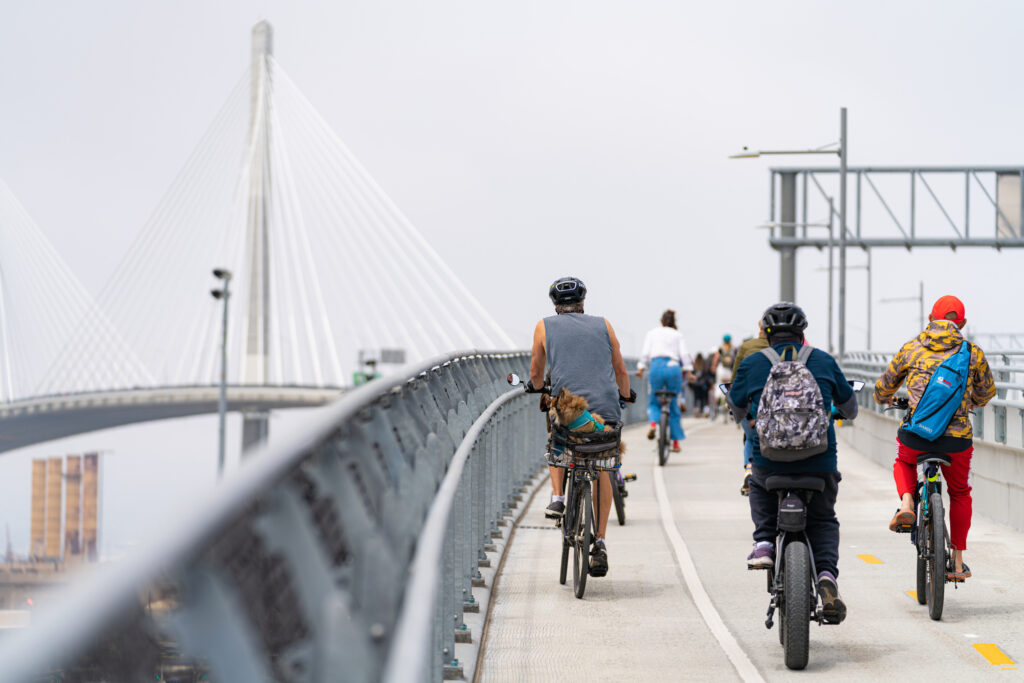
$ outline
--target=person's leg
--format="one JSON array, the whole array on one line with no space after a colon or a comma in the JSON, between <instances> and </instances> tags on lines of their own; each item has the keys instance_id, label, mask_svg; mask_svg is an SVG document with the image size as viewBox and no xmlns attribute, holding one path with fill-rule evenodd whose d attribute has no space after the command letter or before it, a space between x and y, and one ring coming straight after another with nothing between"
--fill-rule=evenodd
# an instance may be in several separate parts
<instances>
[{"instance_id":1,"label":"person's leg","mask_svg":"<svg viewBox=\"0 0 1024 683\"><path fill-rule=\"evenodd\" d=\"M963 572L963 551L966 550L967 537L972 517L972 488L969 483L970 464L973 453L973 446L964 451L950 454L952 458L952 465L942 467L943 476L946 481L950 505L949 517L950 521L950 541L954 551L955 568L957 572Z\"/></svg>"},{"instance_id":2,"label":"person's leg","mask_svg":"<svg viewBox=\"0 0 1024 683\"><path fill-rule=\"evenodd\" d=\"M597 539L604 539L607 527L608 520L612 503L612 493L611 482L609 476L609 472L602 472L598 480L593 483L592 493L597 521Z\"/></svg>"},{"instance_id":3,"label":"person's leg","mask_svg":"<svg viewBox=\"0 0 1024 683\"><path fill-rule=\"evenodd\" d=\"M806 534L814 555L815 566L819 574L829 572L833 578L838 578L839 540L840 525L835 513L835 506L841 474L837 473L823 473L814 475L825 479L825 490L812 495L807 505L807 519Z\"/></svg>"},{"instance_id":4,"label":"person's leg","mask_svg":"<svg viewBox=\"0 0 1024 683\"><path fill-rule=\"evenodd\" d=\"M670 438L674 441L685 439L685 435L681 421L681 412L678 400L682 392L683 387L681 371L678 366L668 367L665 379L665 389L676 393L676 397L670 402L669 420L670 428Z\"/></svg>"},{"instance_id":5,"label":"person's leg","mask_svg":"<svg viewBox=\"0 0 1024 683\"><path fill-rule=\"evenodd\" d=\"M549 470L552 488L552 496L563 496L564 473L563 468L551 466L549 466Z\"/></svg>"},{"instance_id":6,"label":"person's leg","mask_svg":"<svg viewBox=\"0 0 1024 683\"><path fill-rule=\"evenodd\" d=\"M649 385L648 416L651 427L655 429L660 418L661 408L660 400L655 394L655 392L663 389L663 377L662 373L663 359L654 359L649 369ZM654 438L649 433L647 438Z\"/></svg>"},{"instance_id":7,"label":"person's leg","mask_svg":"<svg viewBox=\"0 0 1024 683\"><path fill-rule=\"evenodd\" d=\"M778 498L776 492L769 492L765 487L766 472L753 466L749 494L749 503L752 521L754 525L753 538L755 547L747 559L748 566L774 566L774 544L777 534Z\"/></svg>"},{"instance_id":8,"label":"person's leg","mask_svg":"<svg viewBox=\"0 0 1024 683\"><path fill-rule=\"evenodd\" d=\"M913 497L917 487L917 455L921 452L906 446L902 443L898 442L897 456L893 466L894 479L900 499L900 507L890 523L890 529L895 530L899 524L913 523L915 517Z\"/></svg>"}]
</instances>

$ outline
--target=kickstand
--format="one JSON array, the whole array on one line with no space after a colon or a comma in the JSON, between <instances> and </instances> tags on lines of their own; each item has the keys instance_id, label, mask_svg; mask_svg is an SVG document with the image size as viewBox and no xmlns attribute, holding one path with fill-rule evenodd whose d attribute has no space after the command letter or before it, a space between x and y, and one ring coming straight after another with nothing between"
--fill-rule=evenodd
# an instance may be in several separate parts
<instances>
[{"instance_id":1,"label":"kickstand","mask_svg":"<svg viewBox=\"0 0 1024 683\"><path fill-rule=\"evenodd\" d=\"M773 625L773 615L776 608L774 597L769 606L767 613L767 617L765 623L766 629L771 629Z\"/></svg>"}]
</instances>

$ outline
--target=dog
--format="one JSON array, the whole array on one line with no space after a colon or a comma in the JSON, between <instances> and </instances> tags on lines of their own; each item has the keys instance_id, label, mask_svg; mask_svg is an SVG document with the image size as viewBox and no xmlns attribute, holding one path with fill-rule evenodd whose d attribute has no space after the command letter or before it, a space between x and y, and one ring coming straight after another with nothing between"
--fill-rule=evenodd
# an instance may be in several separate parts
<instances>
[{"instance_id":1,"label":"dog","mask_svg":"<svg viewBox=\"0 0 1024 683\"><path fill-rule=\"evenodd\" d=\"M563 387L558 394L550 399L548 413L552 423L577 433L590 433L602 431L607 428L606 420L598 413L589 411L589 404L584 397L573 393ZM620 443L618 452L620 456L625 450L625 445Z\"/></svg>"}]
</instances>

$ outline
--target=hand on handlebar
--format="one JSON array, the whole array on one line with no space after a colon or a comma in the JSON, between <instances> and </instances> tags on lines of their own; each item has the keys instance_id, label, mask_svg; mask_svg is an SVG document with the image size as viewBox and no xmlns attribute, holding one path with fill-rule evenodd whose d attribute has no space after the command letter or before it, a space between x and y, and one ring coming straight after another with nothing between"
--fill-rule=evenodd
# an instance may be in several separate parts
<instances>
[{"instance_id":1,"label":"hand on handlebar","mask_svg":"<svg viewBox=\"0 0 1024 683\"><path fill-rule=\"evenodd\" d=\"M630 393L629 397L623 397L620 393L619 397L620 407L625 407L625 404L631 404L636 402L637 396L636 391L630 388Z\"/></svg>"}]
</instances>

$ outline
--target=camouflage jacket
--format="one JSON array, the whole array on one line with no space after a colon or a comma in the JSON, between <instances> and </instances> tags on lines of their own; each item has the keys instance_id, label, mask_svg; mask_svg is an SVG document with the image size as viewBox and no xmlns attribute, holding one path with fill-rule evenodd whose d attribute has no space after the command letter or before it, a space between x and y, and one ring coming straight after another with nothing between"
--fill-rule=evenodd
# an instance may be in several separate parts
<instances>
[{"instance_id":1,"label":"camouflage jacket","mask_svg":"<svg viewBox=\"0 0 1024 683\"><path fill-rule=\"evenodd\" d=\"M958 351L963 340L960 330L953 321L937 320L930 323L922 333L902 346L875 385L874 397L877 403L885 403L890 399L905 380L912 410L921 398L936 368L953 353ZM978 346L972 344L970 366L964 398L944 435L950 437L971 439L973 435L968 411L975 406L985 406L996 394L993 376L984 354Z\"/></svg>"}]
</instances>

